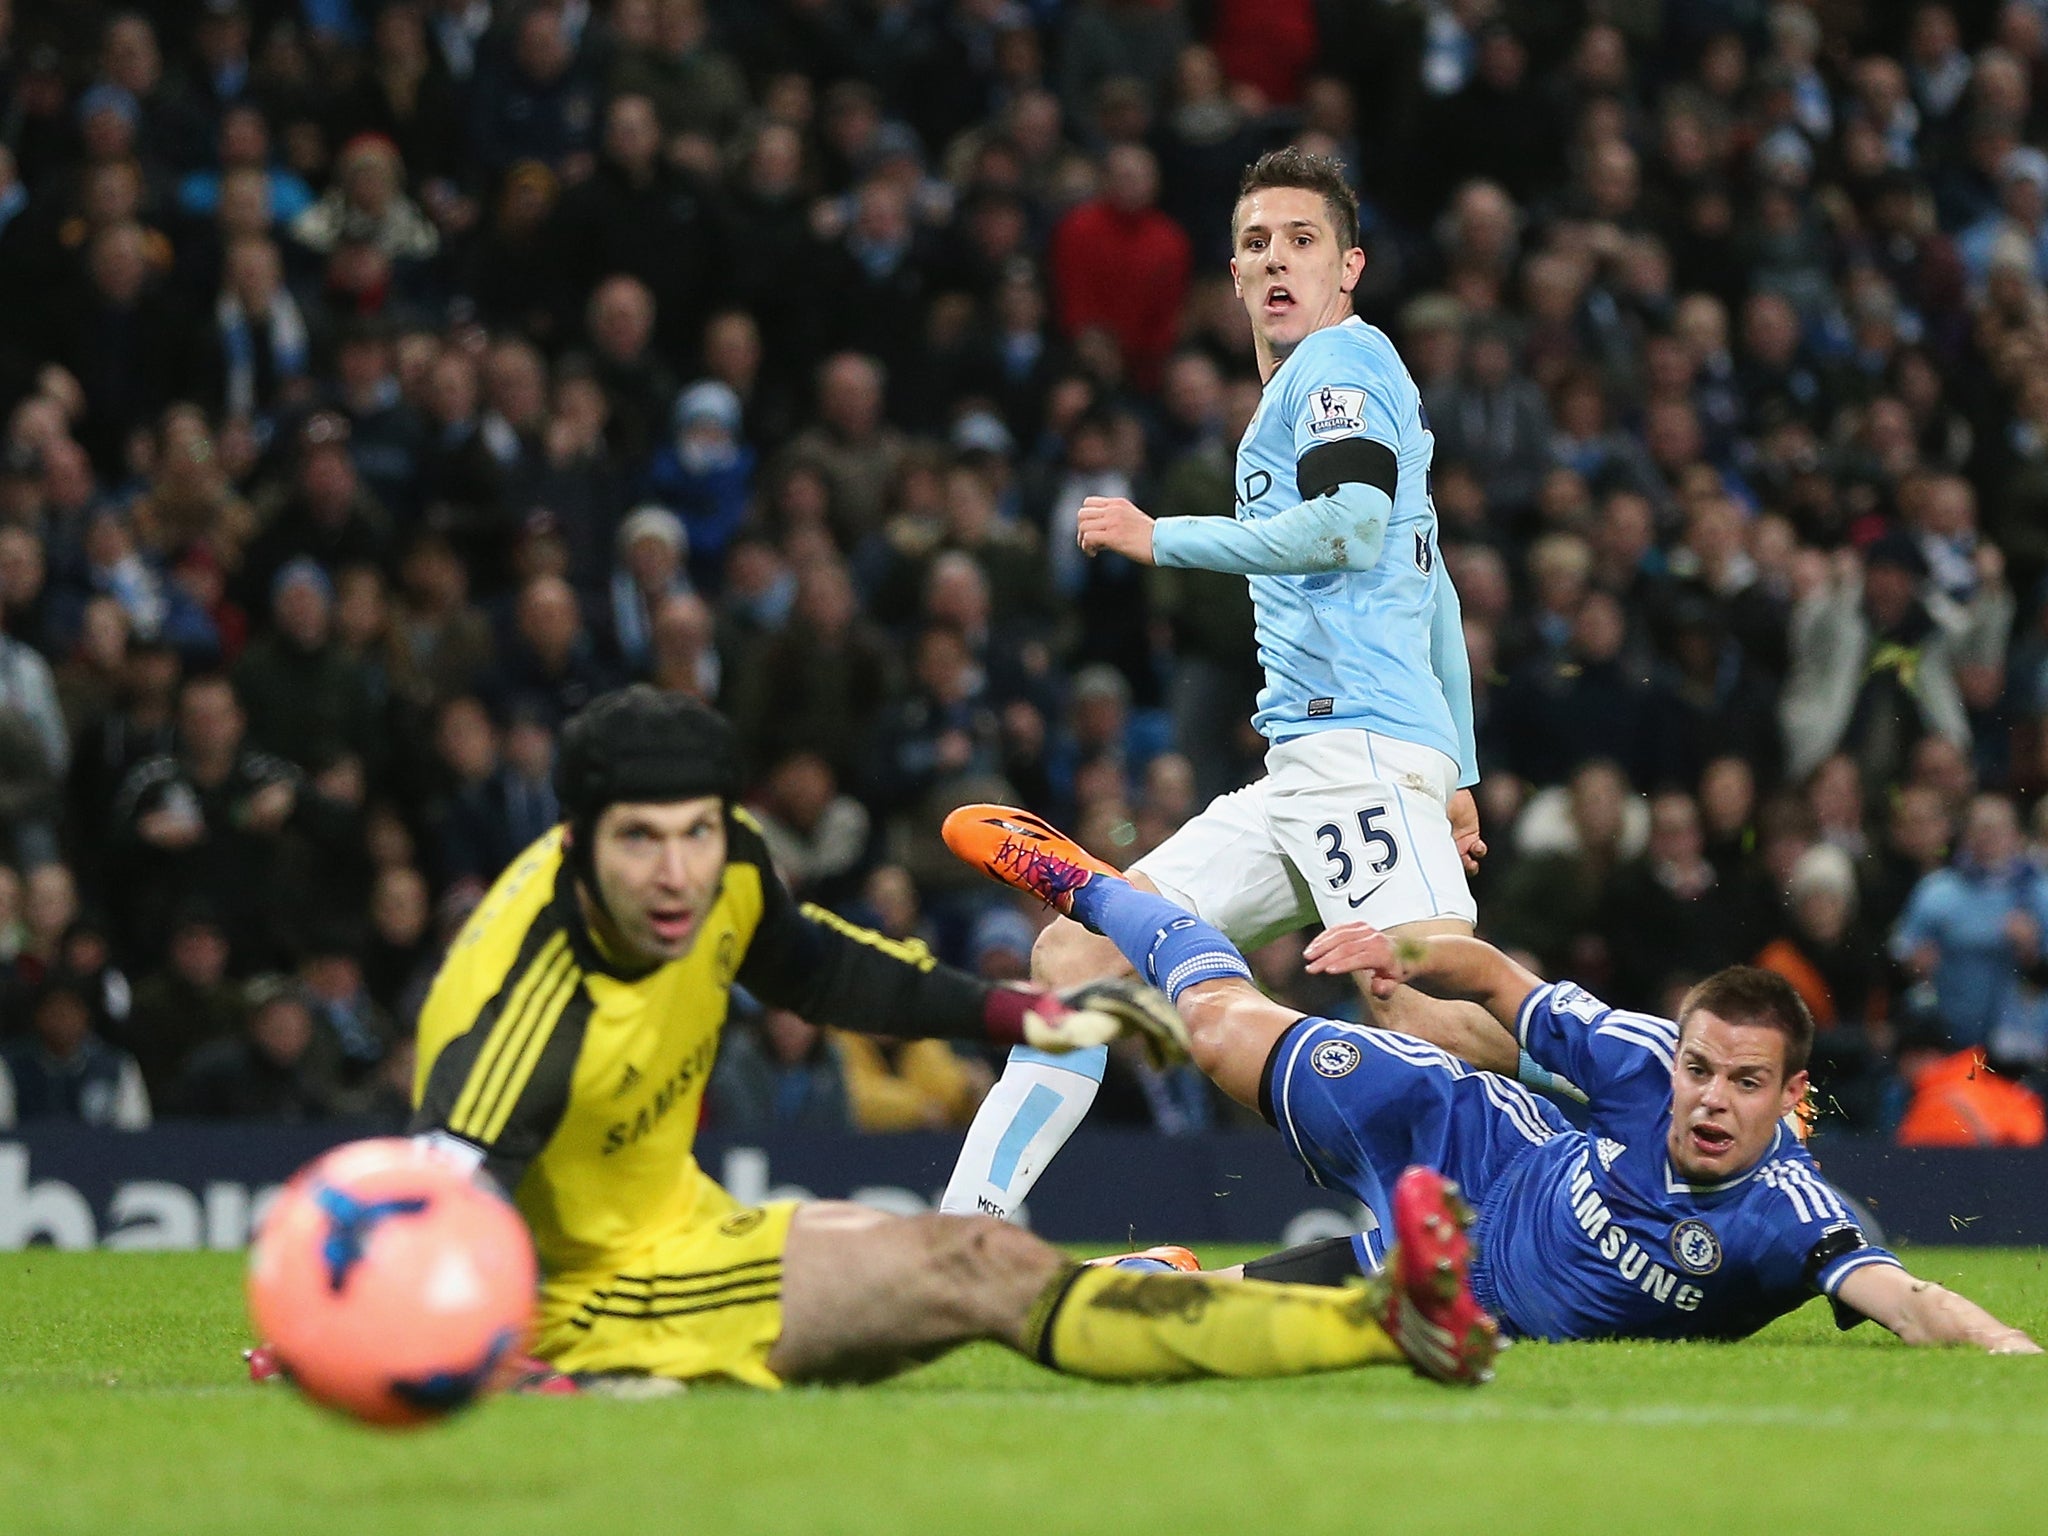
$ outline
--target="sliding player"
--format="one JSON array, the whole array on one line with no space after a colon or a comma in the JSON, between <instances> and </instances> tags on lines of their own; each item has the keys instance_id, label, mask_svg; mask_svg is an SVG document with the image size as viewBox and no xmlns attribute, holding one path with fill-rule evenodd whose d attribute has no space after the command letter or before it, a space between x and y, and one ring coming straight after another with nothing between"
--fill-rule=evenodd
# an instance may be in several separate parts
<instances>
[{"instance_id":1,"label":"sliding player","mask_svg":"<svg viewBox=\"0 0 2048 1536\"><path fill-rule=\"evenodd\" d=\"M1429 479L1433 445L1417 389L1387 336L1355 317L1350 297L1367 260L1357 241L1358 205L1337 161L1288 148L1265 155L1246 171L1234 215L1232 278L1252 324L1264 395L1236 456L1237 517L1151 518L1124 499L1090 498L1078 514L1081 547L1149 563L1248 575L1265 680L1253 724L1270 742L1266 778L1218 799L1130 870L1132 882L1198 914L1247 949L1306 925L1362 919L1396 934L1471 933L1477 913L1465 876L1484 849L1470 786L1477 781L1468 666L1456 593L1441 566ZM1104 1052L1077 1053L1055 1060L1021 1049L975 1117L941 1209L1009 1215L1081 1120L1103 1075ZM1515 1075L1519 1057L1475 1011L1413 1008L1397 995L1378 1005L1381 1022L1426 1036L1481 1065ZM1035 977L1052 985L1114 973L1116 952L1075 924L1059 921L1042 936L1032 958Z\"/></svg>"},{"instance_id":2,"label":"sliding player","mask_svg":"<svg viewBox=\"0 0 2048 1536\"><path fill-rule=\"evenodd\" d=\"M1306 1017L1259 994L1239 953L1209 924L1115 876L1050 829L1001 834L984 815L955 812L947 837L961 857L1052 903L1114 943L1139 974L1167 990L1188 1025L1196 1061L1224 1091L1274 1124L1318 1184L1347 1192L1373 1211L1380 1229L1251 1262L1246 1277L1336 1282L1374 1264L1389 1217L1388 1178L1413 1161L1441 1168L1479 1208L1473 1291L1511 1333L1544 1339L1744 1337L1818 1293L1829 1297L1841 1327L1872 1317L1912 1344L1967 1344L1996 1353L2039 1353L2031 1340L1962 1297L1909 1275L1892 1254L1869 1244L1843 1201L1781 1119L1804 1092L1814 1025L1797 993L1780 976L1748 967L1729 967L1692 989L1674 1021L1611 1009L1571 983L1546 984L1481 940L1455 934L1395 937L1355 922L1319 934L1306 949L1311 972L1367 975L1376 995L1403 983L1477 1003L1542 1063L1567 1074L1588 1093L1592 1130L1574 1132L1555 1109L1522 1087L1403 1034Z\"/></svg>"},{"instance_id":3,"label":"sliding player","mask_svg":"<svg viewBox=\"0 0 2048 1536\"><path fill-rule=\"evenodd\" d=\"M921 945L895 942L793 901L773 872L757 827L733 802L741 783L733 729L710 709L641 685L597 700L564 730L557 788L568 821L533 845L500 878L451 948L421 1013L414 1132L499 1179L533 1230L544 1275L535 1352L566 1377L726 1378L769 1388L793 1380L877 1378L972 1339L993 1339L1066 1373L1118 1380L1278 1376L1376 1363L1409 1363L1444 1380L1483 1380L1495 1348L1491 1323L1471 1300L1460 1210L1439 1176L1417 1169L1397 1193L1403 1249L1386 1279L1356 1292L1079 1268L1030 1234L987 1218L897 1217L842 1203L739 1205L699 1169L691 1148L733 985L822 1023L916 1035L1020 1041L1054 1052L1133 1035L1164 1060L1185 1055L1186 1033L1163 998L1128 979L1081 989L1064 1000L1040 990L992 988L937 963Z\"/></svg>"}]
</instances>

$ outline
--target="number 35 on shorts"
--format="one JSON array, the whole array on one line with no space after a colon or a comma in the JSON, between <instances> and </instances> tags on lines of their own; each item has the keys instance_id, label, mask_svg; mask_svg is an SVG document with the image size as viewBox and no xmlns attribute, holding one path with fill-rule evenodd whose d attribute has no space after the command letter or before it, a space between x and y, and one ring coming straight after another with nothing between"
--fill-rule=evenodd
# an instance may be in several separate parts
<instances>
[{"instance_id":1,"label":"number 35 on shorts","mask_svg":"<svg viewBox=\"0 0 2048 1536\"><path fill-rule=\"evenodd\" d=\"M1318 827L1316 833L1324 858L1333 871L1324 878L1330 892L1345 892L1355 877L1360 859L1377 881L1359 895L1346 895L1347 904L1354 909L1363 905L1400 863L1400 847L1389 829L1379 823L1389 812L1385 805L1362 808L1355 815L1359 853L1357 859L1346 842L1347 828L1334 821Z\"/></svg>"}]
</instances>

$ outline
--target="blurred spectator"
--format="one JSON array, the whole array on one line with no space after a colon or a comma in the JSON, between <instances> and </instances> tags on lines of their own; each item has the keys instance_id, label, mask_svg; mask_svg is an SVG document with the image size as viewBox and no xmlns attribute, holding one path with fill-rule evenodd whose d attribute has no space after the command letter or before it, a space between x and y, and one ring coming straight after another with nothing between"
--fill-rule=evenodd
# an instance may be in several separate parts
<instances>
[{"instance_id":1,"label":"blurred spectator","mask_svg":"<svg viewBox=\"0 0 2048 1536\"><path fill-rule=\"evenodd\" d=\"M1901 775L1911 746L1930 732L1966 748L1970 732L1955 673L1957 650L1966 640L1967 617L1958 615L1943 624L1919 594L1927 566L1918 546L1901 534L1880 539L1861 560L1843 555L1830 567L1816 555L1803 565L1790 630L1791 663L1780 708L1790 774L1801 776L1836 750L1847 751L1872 781L1891 782ZM2011 605L1988 591L1977 619L2001 651Z\"/></svg>"},{"instance_id":2,"label":"blurred spectator","mask_svg":"<svg viewBox=\"0 0 2048 1536\"><path fill-rule=\"evenodd\" d=\"M485 686L502 714L528 711L553 730L613 683L614 677L599 659L572 587L557 575L541 575L528 582L517 598L514 632L500 650L497 666Z\"/></svg>"},{"instance_id":3,"label":"blurred spectator","mask_svg":"<svg viewBox=\"0 0 2048 1536\"><path fill-rule=\"evenodd\" d=\"M868 1133L965 1128L993 1080L984 1064L964 1060L947 1042L931 1040L901 1041L834 1030L831 1034L838 1047L854 1128Z\"/></svg>"},{"instance_id":4,"label":"blurred spectator","mask_svg":"<svg viewBox=\"0 0 2048 1536\"><path fill-rule=\"evenodd\" d=\"M573 182L589 175L597 131L597 90L570 30L565 6L541 0L511 19L509 46L502 55L481 54L471 90L470 148L478 163L487 171L496 171L517 160L535 158Z\"/></svg>"},{"instance_id":5,"label":"blurred spectator","mask_svg":"<svg viewBox=\"0 0 2048 1536\"><path fill-rule=\"evenodd\" d=\"M404 1002L410 989L438 958L431 932L430 886L421 873L408 865L380 870L370 895L370 935L362 966L366 991L375 1007L394 1020L400 1040L410 1036L415 1021L404 1015Z\"/></svg>"},{"instance_id":6,"label":"blurred spectator","mask_svg":"<svg viewBox=\"0 0 2048 1536\"><path fill-rule=\"evenodd\" d=\"M836 1037L785 1010L773 1009L734 1019L727 1025L706 1094L708 1124L730 1134L757 1134L778 1129L842 1131L853 1128L848 1090Z\"/></svg>"},{"instance_id":7,"label":"blurred spectator","mask_svg":"<svg viewBox=\"0 0 2048 1536\"><path fill-rule=\"evenodd\" d=\"M681 516L687 533L685 549L696 579L715 587L726 549L752 509L755 454L741 439L742 407L739 397L725 382L702 379L677 396L672 439L654 457L647 482L650 493Z\"/></svg>"},{"instance_id":8,"label":"blurred spectator","mask_svg":"<svg viewBox=\"0 0 2048 1536\"><path fill-rule=\"evenodd\" d=\"M1640 843L1630 835L1630 794L1626 776L1613 762L1597 759L1581 765L1571 776L1568 794L1559 796L1546 825L1533 804L1523 813L1518 834L1523 841L1499 879L1488 908L1488 928L1504 944L1536 952L1549 974L1607 975L1610 946L1594 933L1609 879Z\"/></svg>"},{"instance_id":9,"label":"blurred spectator","mask_svg":"<svg viewBox=\"0 0 2048 1536\"><path fill-rule=\"evenodd\" d=\"M1982 1050L1974 1047L1946 1054L1931 1040L1913 1049L1902 1049L1900 1065L1912 1095L1895 1136L1900 1145L1918 1147L2034 1147L2048 1140L2048 1122L2040 1097L2031 1090L2000 1075L1986 1063Z\"/></svg>"},{"instance_id":10,"label":"blurred spectator","mask_svg":"<svg viewBox=\"0 0 2048 1536\"><path fill-rule=\"evenodd\" d=\"M334 164L336 181L317 203L290 224L291 237L313 255L324 258L350 256L364 265L356 269L328 266L329 284L340 283L359 309L371 313L383 307L386 285L395 284L409 297L425 279L426 264L440 251L440 233L405 191L406 168L394 143L383 135L372 132L357 135L343 146ZM361 277L342 277L344 270L360 271Z\"/></svg>"},{"instance_id":11,"label":"blurred spectator","mask_svg":"<svg viewBox=\"0 0 2048 1536\"><path fill-rule=\"evenodd\" d=\"M86 252L84 281L60 317L56 358L78 382L88 410L78 436L100 467L110 469L119 464L130 432L154 418L189 371L182 347L186 326L152 265L147 233L133 221L108 224L93 236Z\"/></svg>"},{"instance_id":12,"label":"blurred spectator","mask_svg":"<svg viewBox=\"0 0 2048 1536\"><path fill-rule=\"evenodd\" d=\"M335 635L333 585L319 565L302 557L281 568L272 582L272 630L247 650L234 674L236 690L246 714L250 744L309 771L324 768L342 756L352 756L375 773L387 745L377 711L371 679L363 663L346 652Z\"/></svg>"},{"instance_id":13,"label":"blurred spectator","mask_svg":"<svg viewBox=\"0 0 2048 1536\"><path fill-rule=\"evenodd\" d=\"M493 657L494 643L487 617L469 602L468 570L446 539L425 534L408 549L401 566L399 595L393 623L397 688L409 698L438 703L472 690L479 682Z\"/></svg>"},{"instance_id":14,"label":"blurred spectator","mask_svg":"<svg viewBox=\"0 0 2048 1536\"><path fill-rule=\"evenodd\" d=\"M1157 207L1158 168L1151 151L1137 145L1117 145L1104 158L1102 195L1072 210L1055 232L1051 249L1052 279L1059 325L1070 338L1098 328L1114 339L1122 368L1141 390L1153 390L1175 339L1176 321L1186 294L1191 261L1188 235Z\"/></svg>"},{"instance_id":15,"label":"blurred spectator","mask_svg":"<svg viewBox=\"0 0 2048 1536\"><path fill-rule=\"evenodd\" d=\"M737 130L751 102L747 78L731 56L712 41L709 6L702 0L625 0L613 7L612 24L622 43L612 65L609 83L615 99L639 94L652 102L664 135L703 134L722 140Z\"/></svg>"},{"instance_id":16,"label":"blurred spectator","mask_svg":"<svg viewBox=\"0 0 2048 1536\"><path fill-rule=\"evenodd\" d=\"M731 710L754 763L771 765L794 751L816 752L844 782L866 767L874 724L895 683L896 663L884 635L860 612L858 597L843 565L820 560L805 567L797 579L794 607L787 625L760 645L734 682Z\"/></svg>"},{"instance_id":17,"label":"blurred spectator","mask_svg":"<svg viewBox=\"0 0 2048 1536\"><path fill-rule=\"evenodd\" d=\"M0 1129L45 1120L122 1130L144 1130L151 1122L151 1102L135 1058L108 1042L95 1028L94 1000L89 989L70 976L58 972L35 988L28 1006L29 1035L0 1047Z\"/></svg>"},{"instance_id":18,"label":"blurred spectator","mask_svg":"<svg viewBox=\"0 0 2048 1536\"><path fill-rule=\"evenodd\" d=\"M1882 1047L1884 1010L1875 946L1859 923L1854 869L1848 854L1824 844L1807 850L1793 865L1785 889L1786 929L1759 952L1755 963L1784 976L1798 990L1814 1019L1816 1034L1811 1073L1814 1100L1823 1113L1852 1131L1881 1129L1886 1065Z\"/></svg>"},{"instance_id":19,"label":"blurred spectator","mask_svg":"<svg viewBox=\"0 0 2048 1536\"><path fill-rule=\"evenodd\" d=\"M440 711L436 734L437 753L452 790L439 816L439 875L442 881L486 886L517 853L555 824L560 811L551 786L552 736L539 722L527 718L510 730L503 741L481 701L467 696L450 700Z\"/></svg>"},{"instance_id":20,"label":"blurred spectator","mask_svg":"<svg viewBox=\"0 0 2048 1536\"><path fill-rule=\"evenodd\" d=\"M298 433L296 469L289 486L265 512L265 526L249 546L243 561L241 592L256 607L268 602L275 574L293 559L308 558L329 572L357 563L381 564L388 554L391 532L386 512L362 485L350 449L351 429L345 417L324 410L309 417Z\"/></svg>"},{"instance_id":21,"label":"blurred spectator","mask_svg":"<svg viewBox=\"0 0 2048 1536\"><path fill-rule=\"evenodd\" d=\"M994 906L981 913L974 921L967 952L969 965L976 974L989 981L1024 981L1030 976L1030 957L1036 934L1033 923L1013 906Z\"/></svg>"},{"instance_id":22,"label":"blurred spectator","mask_svg":"<svg viewBox=\"0 0 2048 1536\"><path fill-rule=\"evenodd\" d=\"M626 274L642 282L655 298L665 350L676 356L699 336L722 281L715 255L724 237L715 200L696 175L675 164L665 152L662 127L654 102L644 94L615 94L604 111L602 147L594 173L564 193L559 216L567 238L567 276L577 287L588 287L607 275ZM554 165L554 156L537 153L527 156Z\"/></svg>"},{"instance_id":23,"label":"blurred spectator","mask_svg":"<svg viewBox=\"0 0 2048 1536\"><path fill-rule=\"evenodd\" d=\"M1611 950L1612 993L1623 1007L1655 1008L1671 977L1696 977L1714 971L1722 955L1743 953L1753 945L1760 914L1745 910L1739 892L1724 884L1705 854L1699 810L1690 794L1666 791L1651 800L1648 843L1642 858L1620 869L1614 876L1600 928Z\"/></svg>"},{"instance_id":24,"label":"blurred spectator","mask_svg":"<svg viewBox=\"0 0 2048 1536\"><path fill-rule=\"evenodd\" d=\"M353 935L330 932L313 936L297 974L300 991L335 1048L345 1078L359 1082L390 1052L397 1032L389 1015L370 995Z\"/></svg>"},{"instance_id":25,"label":"blurred spectator","mask_svg":"<svg viewBox=\"0 0 2048 1536\"><path fill-rule=\"evenodd\" d=\"M1580 762L1597 757L1619 761L1635 783L1648 784L1659 766L1657 704L1645 680L1630 675L1622 659L1626 623L1620 602L1597 590L1580 599L1568 646L1559 656L1537 654L1510 676L1497 701L1497 728L1507 767L1536 783L1553 783L1568 776Z\"/></svg>"},{"instance_id":26,"label":"blurred spectator","mask_svg":"<svg viewBox=\"0 0 2048 1536\"><path fill-rule=\"evenodd\" d=\"M310 396L310 336L306 320L285 283L278 247L266 238L250 237L237 240L226 249L221 292L215 304L212 343L203 365L211 375L203 390L210 406L222 413L256 422L267 437L279 408L302 402Z\"/></svg>"},{"instance_id":27,"label":"blurred spectator","mask_svg":"<svg viewBox=\"0 0 2048 1536\"><path fill-rule=\"evenodd\" d=\"M1954 864L1926 876L1914 889L1889 941L1893 956L1917 976L1931 979L1940 1018L1953 1045L1987 1048L1995 1058L2048 1065L2048 1011L2032 978L2043 959L2043 934L2048 931L2048 877L2026 859L2015 809L2005 797L1985 794L1971 801Z\"/></svg>"},{"instance_id":28,"label":"blurred spectator","mask_svg":"<svg viewBox=\"0 0 2048 1536\"><path fill-rule=\"evenodd\" d=\"M690 547L681 520L664 507L649 505L637 509L620 526L616 541L617 556L607 593L611 644L620 665L630 673L644 673L652 656L654 615L668 596L690 594L690 584L684 570Z\"/></svg>"},{"instance_id":29,"label":"blurred spectator","mask_svg":"<svg viewBox=\"0 0 2048 1536\"><path fill-rule=\"evenodd\" d=\"M430 45L427 12L465 9L423 5L417 0L398 0L377 10L371 25L368 67L336 108L337 133L346 140L367 133L390 139L413 174L431 185L455 179L462 169L460 150L462 126L458 87Z\"/></svg>"},{"instance_id":30,"label":"blurred spectator","mask_svg":"<svg viewBox=\"0 0 2048 1536\"><path fill-rule=\"evenodd\" d=\"M211 1042L195 1051L186 1065L176 1101L182 1113L204 1119L297 1122L322 1120L332 1112L335 1091L331 1067L320 1049L313 1012L304 996L288 980L268 975L248 985L246 1025L240 1036Z\"/></svg>"},{"instance_id":31,"label":"blurred spectator","mask_svg":"<svg viewBox=\"0 0 2048 1536\"><path fill-rule=\"evenodd\" d=\"M27 863L55 856L58 807L57 789L69 764L70 746L52 671L42 653L0 630L0 824L11 829L12 856ZM0 617L5 613L4 599L0 599Z\"/></svg>"},{"instance_id":32,"label":"blurred spectator","mask_svg":"<svg viewBox=\"0 0 2048 1536\"><path fill-rule=\"evenodd\" d=\"M669 423L677 386L674 374L653 345L657 310L654 294L646 284L626 273L607 276L591 294L584 320L595 355L595 376L609 410L604 437L622 462L640 463Z\"/></svg>"},{"instance_id":33,"label":"blurred spectator","mask_svg":"<svg viewBox=\"0 0 2048 1536\"><path fill-rule=\"evenodd\" d=\"M840 792L830 765L815 752L796 752L771 767L752 806L777 871L795 894L828 906L851 895L853 880L867 856L873 827L867 809L856 798Z\"/></svg>"},{"instance_id":34,"label":"blurred spectator","mask_svg":"<svg viewBox=\"0 0 2048 1536\"><path fill-rule=\"evenodd\" d=\"M798 434L788 448L788 462L813 466L823 473L829 492L829 513L843 548L849 547L879 527L886 493L898 474L906 448L906 438L884 419L886 373L873 357L843 351L821 363L817 376L817 424Z\"/></svg>"},{"instance_id":35,"label":"blurred spectator","mask_svg":"<svg viewBox=\"0 0 2048 1536\"><path fill-rule=\"evenodd\" d=\"M59 862L49 862L30 869L21 879L20 915L21 931L13 963L17 976L33 983L64 969L62 949L66 934L80 914L77 886L70 870Z\"/></svg>"},{"instance_id":36,"label":"blurred spectator","mask_svg":"<svg viewBox=\"0 0 2048 1536\"><path fill-rule=\"evenodd\" d=\"M1509 335L1496 325L1479 328L1470 340L1464 375L1433 393L1426 403L1444 461L1468 465L1478 474L1490 501L1507 509L1523 509L1533 502L1540 479L1550 464L1551 420L1539 386L1517 373Z\"/></svg>"},{"instance_id":37,"label":"blurred spectator","mask_svg":"<svg viewBox=\"0 0 2048 1536\"><path fill-rule=\"evenodd\" d=\"M137 983L133 1009L122 1040L135 1054L153 1102L175 1106L177 1085L186 1062L199 1048L237 1035L244 1013L240 988L228 978L230 951L226 934L207 910L189 907L174 920L163 966Z\"/></svg>"},{"instance_id":38,"label":"blurred spectator","mask_svg":"<svg viewBox=\"0 0 2048 1536\"><path fill-rule=\"evenodd\" d=\"M282 833L298 814L310 814L301 773L285 760L251 749L246 743L247 719L231 682L215 675L188 679L179 694L175 751L140 761L121 783L113 807L110 897L122 919L121 932L133 951L149 958L163 953L176 905L195 898L207 900L218 914L237 954L253 962L269 955L278 938L280 893L273 885Z\"/></svg>"}]
</instances>

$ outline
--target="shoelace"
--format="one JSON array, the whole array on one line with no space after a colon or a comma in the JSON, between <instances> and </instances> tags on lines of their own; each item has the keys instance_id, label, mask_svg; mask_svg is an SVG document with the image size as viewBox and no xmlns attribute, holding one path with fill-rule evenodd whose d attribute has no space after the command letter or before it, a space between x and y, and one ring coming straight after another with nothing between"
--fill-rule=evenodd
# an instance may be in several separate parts
<instances>
[{"instance_id":1,"label":"shoelace","mask_svg":"<svg viewBox=\"0 0 2048 1536\"><path fill-rule=\"evenodd\" d=\"M1090 871L1075 862L1051 854L1023 839L1007 837L997 847L989 862L992 870L1011 872L1049 905L1059 896L1077 888L1090 877Z\"/></svg>"}]
</instances>

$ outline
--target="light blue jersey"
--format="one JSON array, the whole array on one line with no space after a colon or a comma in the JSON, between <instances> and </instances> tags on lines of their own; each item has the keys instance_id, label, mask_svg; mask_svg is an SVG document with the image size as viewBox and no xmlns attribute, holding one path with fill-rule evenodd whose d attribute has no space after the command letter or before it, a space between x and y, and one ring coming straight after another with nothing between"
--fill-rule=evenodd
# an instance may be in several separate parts
<instances>
[{"instance_id":1,"label":"light blue jersey","mask_svg":"<svg viewBox=\"0 0 2048 1536\"><path fill-rule=\"evenodd\" d=\"M1236 527L1206 518L1164 519L1155 527L1154 552L1159 564L1246 571L1254 600L1258 654L1266 676L1253 724L1274 742L1326 729L1362 729L1440 750L1459 764L1461 785L1477 781L1470 721L1470 688L1454 590L1441 568L1429 481L1433 444L1417 389L1388 337L1355 317L1307 336L1273 375L1237 452ZM1319 495L1301 463L1316 448L1354 441L1391 452L1392 500L1371 484L1344 484Z\"/></svg>"}]
</instances>

